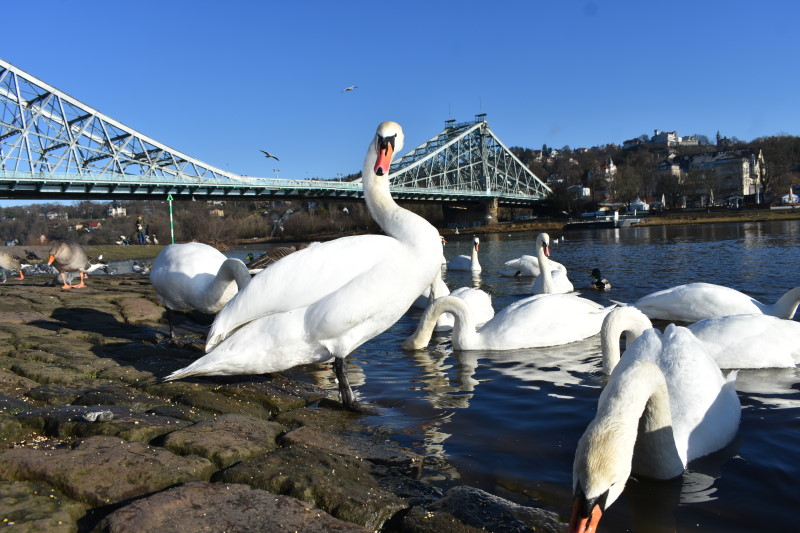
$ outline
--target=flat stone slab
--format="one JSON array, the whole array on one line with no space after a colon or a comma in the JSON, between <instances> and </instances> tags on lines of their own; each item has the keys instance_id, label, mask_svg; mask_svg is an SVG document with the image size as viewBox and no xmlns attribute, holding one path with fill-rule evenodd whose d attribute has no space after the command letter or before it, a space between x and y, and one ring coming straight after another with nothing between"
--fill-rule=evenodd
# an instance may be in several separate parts
<instances>
[{"instance_id":1,"label":"flat stone slab","mask_svg":"<svg viewBox=\"0 0 800 533\"><path fill-rule=\"evenodd\" d=\"M287 532L320 533L332 532L345 533L364 533L371 531L355 524L339 520L308 504L287 496L281 496L239 484L191 482L134 502L111 513L96 527L95 532L127 532L131 531L170 533L183 533L195 531L220 531Z\"/></svg>"},{"instance_id":2,"label":"flat stone slab","mask_svg":"<svg viewBox=\"0 0 800 533\"><path fill-rule=\"evenodd\" d=\"M69 499L45 486L39 483L19 482L0 482L0 526L9 531L31 533L73 533L78 531L77 520L84 515L87 506Z\"/></svg>"},{"instance_id":3,"label":"flat stone slab","mask_svg":"<svg viewBox=\"0 0 800 533\"><path fill-rule=\"evenodd\" d=\"M165 450L136 442L129 442L116 437L95 436L80 442L73 448L46 450L23 448L0 450L0 478L10 481L30 481L41 482L73 499L94 506L106 505L145 495L189 480L208 480L216 468L210 461L196 456L180 457Z\"/></svg>"},{"instance_id":4,"label":"flat stone slab","mask_svg":"<svg viewBox=\"0 0 800 533\"><path fill-rule=\"evenodd\" d=\"M240 461L264 454L277 448L276 438L286 430L283 426L277 423L243 415L227 414L208 420L199 422L189 427L172 432L165 437L163 444L167 450L180 455L198 455L212 461L221 469Z\"/></svg>"}]
</instances>

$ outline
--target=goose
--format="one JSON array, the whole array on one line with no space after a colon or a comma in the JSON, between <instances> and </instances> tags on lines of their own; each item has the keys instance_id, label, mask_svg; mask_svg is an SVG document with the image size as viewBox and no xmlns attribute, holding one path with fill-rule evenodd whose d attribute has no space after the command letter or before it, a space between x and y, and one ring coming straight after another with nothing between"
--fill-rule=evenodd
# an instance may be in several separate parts
<instances>
[{"instance_id":1,"label":"goose","mask_svg":"<svg viewBox=\"0 0 800 533\"><path fill-rule=\"evenodd\" d=\"M14 271L18 272L17 280L24 280L25 277L22 269L29 267L30 265L23 262L23 259L16 255L4 251L0 251L0 274L3 278L2 282L5 283L7 278L6 277L5 270Z\"/></svg>"},{"instance_id":2,"label":"goose","mask_svg":"<svg viewBox=\"0 0 800 533\"><path fill-rule=\"evenodd\" d=\"M502 276L511 277L536 277L540 275L541 271L537 256L523 255L519 257L508 261L504 263L504 267L499 272ZM551 269L556 270L561 270L566 272L566 267L562 264L556 261L550 260Z\"/></svg>"},{"instance_id":3,"label":"goose","mask_svg":"<svg viewBox=\"0 0 800 533\"><path fill-rule=\"evenodd\" d=\"M463 300L452 296L438 298L423 313L416 331L403 342L402 349L415 350L423 349L430 341L436 320L441 313L450 312L455 318L451 340L454 350L506 350L563 345L589 337L600 332L603 318L614 306L606 307L575 295L555 294L551 295L535 295L513 303L499 312L476 331L476 322L471 309Z\"/></svg>"},{"instance_id":4,"label":"goose","mask_svg":"<svg viewBox=\"0 0 800 533\"><path fill-rule=\"evenodd\" d=\"M690 461L721 449L731 442L737 433L742 408L735 390L736 371L731 372L726 379L704 347L688 329L670 323L662 333L653 328L645 330L628 349L620 362L614 369L599 399L595 418L590 423L578 443L573 464L573 510L569 532L594 532L603 513L621 494L630 475L666 480L680 476Z\"/></svg>"},{"instance_id":5,"label":"goose","mask_svg":"<svg viewBox=\"0 0 800 533\"><path fill-rule=\"evenodd\" d=\"M532 294L547 294L566 293L573 292L574 288L567 276L566 270L553 269L549 257L550 253L549 248L550 239L548 233L540 233L537 237L536 241L537 257L541 272L534 281L532 288Z\"/></svg>"},{"instance_id":6,"label":"goose","mask_svg":"<svg viewBox=\"0 0 800 533\"><path fill-rule=\"evenodd\" d=\"M611 283L607 279L603 278L601 273L599 269L596 268L592 270L590 275L592 279L589 284L589 288L601 291L609 290L611 287Z\"/></svg>"},{"instance_id":7,"label":"goose","mask_svg":"<svg viewBox=\"0 0 800 533\"><path fill-rule=\"evenodd\" d=\"M87 287L84 282L86 274L105 267L105 264L100 262L103 256L98 257L98 261L90 260L80 244L74 242L60 241L56 241L51 246L48 253L49 258L47 264L55 267L63 282L62 289L81 288ZM80 281L78 285L72 285L67 282L66 273L77 272L80 274Z\"/></svg>"},{"instance_id":8,"label":"goose","mask_svg":"<svg viewBox=\"0 0 800 533\"><path fill-rule=\"evenodd\" d=\"M402 128L396 122L385 122L379 125L367 151L362 172L365 199L369 213L386 234L350 236L324 242L289 255L258 274L216 316L207 339L205 355L190 365L167 376L167 380L199 375L259 374L282 371L301 364L326 362L332 359L343 405L349 409L360 410L347 378L345 358L357 347L394 324L441 271L441 242L438 231L423 218L397 205L390 193L388 174L393 155L402 149L404 138Z\"/></svg>"},{"instance_id":9,"label":"goose","mask_svg":"<svg viewBox=\"0 0 800 533\"><path fill-rule=\"evenodd\" d=\"M800 286L789 290L773 304L764 304L732 288L709 283L697 282L674 287L649 294L635 301L632 305L643 311L650 319L659 319L671 321L694 322L708 318L730 315L759 313L786 319L792 319L800 302Z\"/></svg>"},{"instance_id":10,"label":"goose","mask_svg":"<svg viewBox=\"0 0 800 533\"><path fill-rule=\"evenodd\" d=\"M479 263L478 256L480 238L476 236L473 239L473 246L471 256L463 255L459 255L448 262L447 266L447 270L480 272L482 269Z\"/></svg>"},{"instance_id":11,"label":"goose","mask_svg":"<svg viewBox=\"0 0 800 533\"><path fill-rule=\"evenodd\" d=\"M791 368L800 362L800 323L763 314L731 315L701 320L686 327L697 339L721 369ZM646 315L634 307L620 307L611 312L604 321L601 331L601 341L603 357L603 371L609 375L620 360L620 336L624 333L626 346L631 346L634 340L653 325Z\"/></svg>"},{"instance_id":12,"label":"goose","mask_svg":"<svg viewBox=\"0 0 800 533\"><path fill-rule=\"evenodd\" d=\"M174 312L196 310L204 313L215 314L240 290L247 286L251 277L247 268L241 260L227 257L214 247L201 243L192 242L180 244L171 244L163 248L156 257L150 270L150 280L159 298L166 307L170 338L174 340Z\"/></svg>"}]
</instances>

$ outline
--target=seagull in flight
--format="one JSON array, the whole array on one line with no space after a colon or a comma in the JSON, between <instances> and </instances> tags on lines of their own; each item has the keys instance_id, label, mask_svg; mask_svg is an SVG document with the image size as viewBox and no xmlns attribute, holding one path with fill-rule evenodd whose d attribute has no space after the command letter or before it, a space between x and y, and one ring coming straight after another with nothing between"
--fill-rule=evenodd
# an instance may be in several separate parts
<instances>
[{"instance_id":1,"label":"seagull in flight","mask_svg":"<svg viewBox=\"0 0 800 533\"><path fill-rule=\"evenodd\" d=\"M357 88L357 85L353 85L348 87L347 87L341 92L346 92L351 91Z\"/></svg>"},{"instance_id":2,"label":"seagull in flight","mask_svg":"<svg viewBox=\"0 0 800 533\"><path fill-rule=\"evenodd\" d=\"M266 158L273 158L277 160L275 161L279 161L279 159L275 156L266 151L262 150L259 150L263 153L264 153Z\"/></svg>"}]
</instances>

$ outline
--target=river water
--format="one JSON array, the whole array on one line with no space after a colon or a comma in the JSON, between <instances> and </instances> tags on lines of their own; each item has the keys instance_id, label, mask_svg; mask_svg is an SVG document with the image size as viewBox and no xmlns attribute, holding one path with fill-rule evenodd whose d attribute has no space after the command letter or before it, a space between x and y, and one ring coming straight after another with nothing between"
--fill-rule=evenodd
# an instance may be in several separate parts
<instances>
[{"instance_id":1,"label":"river water","mask_svg":"<svg viewBox=\"0 0 800 533\"><path fill-rule=\"evenodd\" d=\"M368 421L391 431L394 438L429 458L425 479L443 488L463 482L520 503L540 506L556 512L567 521L571 510L572 462L577 441L592 418L605 378L601 371L599 338L594 338L562 347L501 352L453 352L447 333L434 338L426 351L404 352L400 343L415 330L420 310L411 310L394 327L363 345L349 357L351 381L359 397L379 409ZM622 496L607 510L601 522L601 531L671 532L795 530L799 500L797 482L800 477L800 369L741 370L736 381L743 412L738 437L728 448L691 464L682 478L669 482L630 479ZM550 234L561 241L551 246L552 258L566 265L571 280L584 297L609 305L611 299L628 303L650 292L685 283L701 281L730 286L769 304L800 282L800 221L762 223L712 224L589 230ZM450 289L477 285L491 294L496 311L528 295L533 281L502 277L498 272L506 260L534 252L535 233L477 234L481 238L480 260L483 270L477 278L468 272L447 272L444 278ZM451 237L444 250L447 259L470 252L472 233ZM321 367L306 367L295 371L335 390L331 371ZM598 267L613 287L602 294L587 288L591 269Z\"/></svg>"}]
</instances>

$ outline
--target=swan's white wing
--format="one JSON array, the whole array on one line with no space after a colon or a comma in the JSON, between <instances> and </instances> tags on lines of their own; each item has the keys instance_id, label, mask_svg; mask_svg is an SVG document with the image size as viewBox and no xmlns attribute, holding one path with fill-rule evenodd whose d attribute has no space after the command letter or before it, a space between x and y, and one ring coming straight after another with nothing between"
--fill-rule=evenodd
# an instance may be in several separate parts
<instances>
[{"instance_id":1,"label":"swan's white wing","mask_svg":"<svg viewBox=\"0 0 800 533\"><path fill-rule=\"evenodd\" d=\"M203 312L215 312L220 308L206 309L206 294L221 266L226 261L226 256L211 246L199 243L171 244L162 250L154 261L150 274L150 280L159 297L167 307L176 310L199 310ZM226 302L234 295L237 289L235 282L231 282L231 286L224 296Z\"/></svg>"},{"instance_id":2,"label":"swan's white wing","mask_svg":"<svg viewBox=\"0 0 800 533\"><path fill-rule=\"evenodd\" d=\"M460 287L449 293L453 296L459 297L469 305L472 316L475 322L476 326L481 326L493 318L495 314L490 295L483 290L467 287Z\"/></svg>"},{"instance_id":3,"label":"swan's white wing","mask_svg":"<svg viewBox=\"0 0 800 533\"><path fill-rule=\"evenodd\" d=\"M720 368L758 368L793 367L800 359L800 322L782 319L768 315L757 314L734 315L703 320L690 325L688 329L701 340Z\"/></svg>"},{"instance_id":4,"label":"swan's white wing","mask_svg":"<svg viewBox=\"0 0 800 533\"><path fill-rule=\"evenodd\" d=\"M752 298L736 290L723 286L705 283L691 283L652 293L636 301L633 305L638 308L650 318L691 322L714 317L738 314L761 313L763 306Z\"/></svg>"},{"instance_id":5,"label":"swan's white wing","mask_svg":"<svg viewBox=\"0 0 800 533\"><path fill-rule=\"evenodd\" d=\"M377 235L363 235L332 240L295 252L256 275L245 289L241 291L219 312L209 332L206 349L210 351L233 331L244 324L261 317L307 307L340 289L354 279L375 268L380 262L397 255L402 245L396 240L389 237Z\"/></svg>"}]
</instances>

